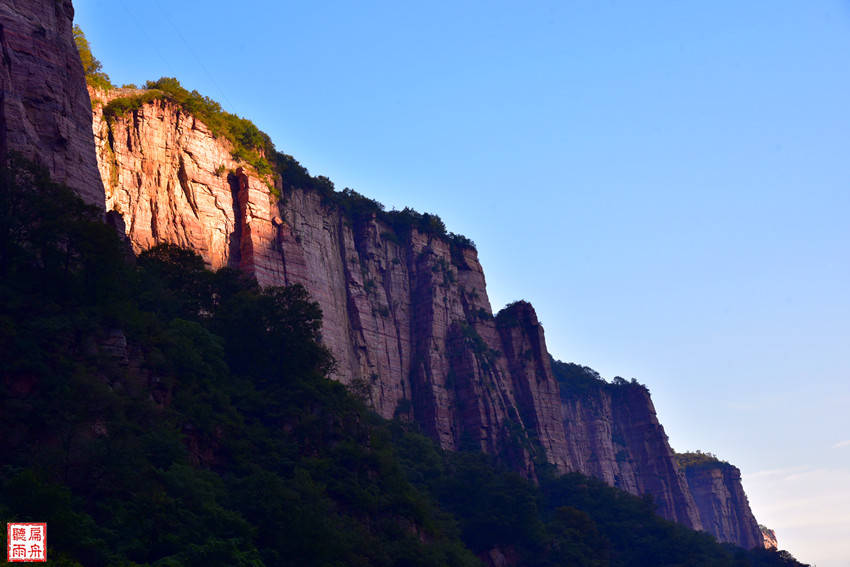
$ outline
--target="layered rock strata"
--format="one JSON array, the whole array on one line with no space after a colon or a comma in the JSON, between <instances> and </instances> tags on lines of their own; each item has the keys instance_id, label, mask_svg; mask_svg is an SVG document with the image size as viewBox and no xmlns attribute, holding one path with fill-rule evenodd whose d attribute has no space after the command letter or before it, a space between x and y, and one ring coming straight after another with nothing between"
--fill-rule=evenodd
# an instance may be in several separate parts
<instances>
[{"instance_id":1,"label":"layered rock strata","mask_svg":"<svg viewBox=\"0 0 850 567\"><path fill-rule=\"evenodd\" d=\"M665 432L658 419L648 390L640 384L619 380L609 383L581 371L570 373L559 368L558 376L567 441L576 470L601 479L611 485L637 495L652 494L661 515L695 529L703 528L697 507L689 491L686 480L679 468ZM576 366L556 363L561 367Z\"/></svg>"},{"instance_id":2,"label":"layered rock strata","mask_svg":"<svg viewBox=\"0 0 850 567\"><path fill-rule=\"evenodd\" d=\"M91 135L92 114L83 69L72 35L73 7L70 0L4 0L0 5L0 159L5 162L8 151L16 152L47 167L53 179L75 189L86 202L104 209L104 196Z\"/></svg>"}]
</instances>

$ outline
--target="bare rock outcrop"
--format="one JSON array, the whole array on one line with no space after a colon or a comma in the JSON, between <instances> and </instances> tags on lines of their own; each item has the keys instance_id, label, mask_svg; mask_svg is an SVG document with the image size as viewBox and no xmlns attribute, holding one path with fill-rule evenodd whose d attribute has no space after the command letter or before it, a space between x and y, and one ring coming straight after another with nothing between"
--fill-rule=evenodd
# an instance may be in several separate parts
<instances>
[{"instance_id":1,"label":"bare rock outcrop","mask_svg":"<svg viewBox=\"0 0 850 567\"><path fill-rule=\"evenodd\" d=\"M137 253L164 241L196 250L213 269L227 266L241 269L255 276L261 285L303 284L323 309L323 340L337 358L337 379L364 392L377 412L388 418L399 413L414 418L447 449L469 442L486 451L502 454L530 474L532 458L521 439L525 426L518 421L513 389L486 293L484 277L475 249L453 247L448 240L413 229L399 232L373 215L355 218L323 200L318 192L277 185L279 201L272 192L271 182L233 158L228 141L216 138L204 123L166 99L154 97L119 115L104 116L103 108L114 98L138 96L142 91L91 92L95 107L93 126L108 210L121 214L128 238Z\"/></svg>"},{"instance_id":2,"label":"bare rock outcrop","mask_svg":"<svg viewBox=\"0 0 850 567\"><path fill-rule=\"evenodd\" d=\"M778 541L774 530L770 529L763 525L759 524L759 528L762 534L763 538L763 544L766 549L778 549Z\"/></svg>"},{"instance_id":3,"label":"bare rock outcrop","mask_svg":"<svg viewBox=\"0 0 850 567\"><path fill-rule=\"evenodd\" d=\"M75 189L87 203L104 208L104 196L91 135L91 108L82 65L73 39L72 26L74 12L71 0L4 0L0 5L0 158L5 161L7 152L14 151L47 167L53 179Z\"/></svg>"},{"instance_id":4,"label":"bare rock outcrop","mask_svg":"<svg viewBox=\"0 0 850 567\"><path fill-rule=\"evenodd\" d=\"M576 460L574 451L569 447L564 426L564 417L559 385L552 372L543 329L531 304L520 300L500 311L497 317L497 325L519 405L520 414L525 424L533 433L540 443L546 461L555 465L560 472L581 471L580 462Z\"/></svg>"},{"instance_id":5,"label":"bare rock outcrop","mask_svg":"<svg viewBox=\"0 0 850 567\"><path fill-rule=\"evenodd\" d=\"M523 470L531 471L531 456L523 447L524 425L518 421L515 396L486 292L484 275L474 249L453 247L446 239L416 230L398 231L373 215L353 217L326 203L317 192L285 187L280 209L283 221L278 234L286 284L302 283L323 308L323 339L338 360L337 378L347 384L357 383L367 394L374 408L383 416L403 415L414 419L445 448L455 449L466 444L503 456Z\"/></svg>"}]
</instances>

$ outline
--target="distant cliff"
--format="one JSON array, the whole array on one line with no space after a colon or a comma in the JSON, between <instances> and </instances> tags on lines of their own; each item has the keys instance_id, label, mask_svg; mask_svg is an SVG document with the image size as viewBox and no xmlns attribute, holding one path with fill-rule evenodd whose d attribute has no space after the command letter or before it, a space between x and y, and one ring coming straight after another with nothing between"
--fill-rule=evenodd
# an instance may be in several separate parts
<instances>
[{"instance_id":1,"label":"distant cliff","mask_svg":"<svg viewBox=\"0 0 850 567\"><path fill-rule=\"evenodd\" d=\"M741 483L741 474L738 468L709 454L703 453L686 453L676 455L680 465L686 476L689 489L696 503L704 529L713 534L721 541L735 543L745 548L762 547L765 541L762 532L751 511L748 500Z\"/></svg>"},{"instance_id":2,"label":"distant cliff","mask_svg":"<svg viewBox=\"0 0 850 567\"><path fill-rule=\"evenodd\" d=\"M573 364L567 364L555 361L553 367L559 382L565 417L564 422L577 470L604 480L611 485L635 494L652 494L663 516L697 529L703 529L703 524L684 477L679 469L665 432L658 420L648 390L639 384L618 379L613 383L604 382L593 370Z\"/></svg>"},{"instance_id":3,"label":"distant cliff","mask_svg":"<svg viewBox=\"0 0 850 567\"><path fill-rule=\"evenodd\" d=\"M4 161L8 151L17 152L46 166L54 180L74 188L86 202L104 208L103 188L98 173L91 135L91 111L83 69L72 35L73 7L70 0L4 0L0 5L0 156Z\"/></svg>"}]
</instances>

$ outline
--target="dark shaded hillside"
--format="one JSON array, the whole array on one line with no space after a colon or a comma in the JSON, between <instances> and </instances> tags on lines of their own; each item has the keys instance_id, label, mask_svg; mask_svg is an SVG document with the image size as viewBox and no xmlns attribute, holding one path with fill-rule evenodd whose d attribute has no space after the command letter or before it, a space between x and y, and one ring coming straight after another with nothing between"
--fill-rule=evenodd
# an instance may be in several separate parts
<instances>
[{"instance_id":1,"label":"dark shaded hillside","mask_svg":"<svg viewBox=\"0 0 850 567\"><path fill-rule=\"evenodd\" d=\"M340 384L326 378L334 361L320 344L321 312L300 286L261 289L234 270L207 271L198 255L170 246L159 246L134 259L111 229L98 221L98 213L32 165L15 160L0 173L0 422L0 516L8 521L48 521L50 562L57 565L153 564L158 565L478 565L502 558L512 565L800 565L784 553L743 550L718 544L709 536L657 518L650 503L580 475L542 476L539 487L499 467L481 453L443 451L405 422L381 420Z\"/></svg>"}]
</instances>

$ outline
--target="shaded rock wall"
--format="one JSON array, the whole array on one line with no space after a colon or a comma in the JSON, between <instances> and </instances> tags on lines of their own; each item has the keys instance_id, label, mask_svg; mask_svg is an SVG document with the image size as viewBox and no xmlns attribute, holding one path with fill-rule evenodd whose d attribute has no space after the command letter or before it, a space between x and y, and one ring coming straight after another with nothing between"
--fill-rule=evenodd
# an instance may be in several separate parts
<instances>
[{"instance_id":1,"label":"shaded rock wall","mask_svg":"<svg viewBox=\"0 0 850 567\"><path fill-rule=\"evenodd\" d=\"M323 339L338 361L337 378L346 383L358 382L367 389L375 410L389 418L398 412L413 417L446 448L456 448L466 442L495 453L506 444L519 453L526 469L530 458L519 442L508 442L516 404L512 384L499 350L500 345L476 251L468 248L452 251L449 241L413 230L408 234L397 234L392 228L374 217L351 219L336 208L325 205L318 193L285 187L280 209L283 222L278 235L284 266L284 283L302 283L323 308Z\"/></svg>"},{"instance_id":2,"label":"shaded rock wall","mask_svg":"<svg viewBox=\"0 0 850 567\"><path fill-rule=\"evenodd\" d=\"M581 463L576 457L576 451L568 443L564 412L560 397L560 389L551 368L543 328L538 321L535 310L528 302L520 301L505 308L496 317L502 345L516 393L520 415L541 446L546 461L555 465L559 471L583 471Z\"/></svg>"},{"instance_id":3,"label":"shaded rock wall","mask_svg":"<svg viewBox=\"0 0 850 567\"><path fill-rule=\"evenodd\" d=\"M702 523L695 503L690 493L684 476L678 466L664 430L658 419L648 391L644 386L634 383L584 382L573 387L568 379L561 379L561 397L564 415L564 426L571 454L578 470L636 495L649 494L653 496L661 515L695 529L702 529Z\"/></svg>"},{"instance_id":4,"label":"shaded rock wall","mask_svg":"<svg viewBox=\"0 0 850 567\"><path fill-rule=\"evenodd\" d=\"M72 35L73 8L70 0L4 0L0 5L0 156L4 161L8 151L15 151L47 167L55 181L64 183L78 191L85 201L102 209L104 205L103 189L98 171L91 134L91 109L83 70Z\"/></svg>"},{"instance_id":5,"label":"shaded rock wall","mask_svg":"<svg viewBox=\"0 0 850 567\"><path fill-rule=\"evenodd\" d=\"M704 529L721 541L734 543L748 549L765 546L765 538L751 511L747 497L742 487L740 469L730 464L719 461L686 467L684 470L689 488L697 505Z\"/></svg>"}]
</instances>

